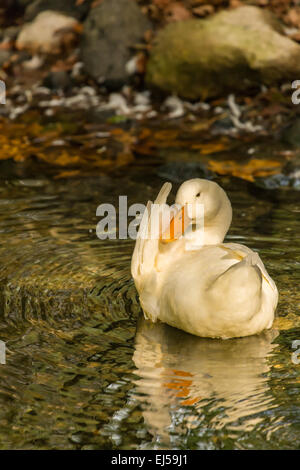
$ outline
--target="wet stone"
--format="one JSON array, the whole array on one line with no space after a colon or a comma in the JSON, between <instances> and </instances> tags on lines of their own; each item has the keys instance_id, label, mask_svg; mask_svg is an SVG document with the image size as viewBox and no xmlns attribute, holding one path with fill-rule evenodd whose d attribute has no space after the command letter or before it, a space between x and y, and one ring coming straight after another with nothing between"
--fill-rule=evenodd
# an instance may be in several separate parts
<instances>
[{"instance_id":1,"label":"wet stone","mask_svg":"<svg viewBox=\"0 0 300 470\"><path fill-rule=\"evenodd\" d=\"M226 134L233 130L234 126L230 117L228 116L227 116L223 118L215 121L212 125L211 130L212 135L217 135Z\"/></svg>"},{"instance_id":2,"label":"wet stone","mask_svg":"<svg viewBox=\"0 0 300 470\"><path fill-rule=\"evenodd\" d=\"M62 90L66 91L72 88L72 81L69 75L66 71L62 70L61 71L51 72L49 74L44 80L43 85L47 87L48 88L55 90Z\"/></svg>"},{"instance_id":3,"label":"wet stone","mask_svg":"<svg viewBox=\"0 0 300 470\"><path fill-rule=\"evenodd\" d=\"M158 172L158 176L167 180L174 182L180 183L186 180L194 178L200 178L213 179L217 176L213 172L207 169L205 164L200 162L182 162L178 161L176 162L168 163L159 167Z\"/></svg>"},{"instance_id":4,"label":"wet stone","mask_svg":"<svg viewBox=\"0 0 300 470\"><path fill-rule=\"evenodd\" d=\"M299 158L295 160L288 162L283 169L283 172L278 174L272 175L266 178L257 178L255 182L259 186L263 188L272 190L279 189L287 189L300 190L300 160Z\"/></svg>"}]
</instances>

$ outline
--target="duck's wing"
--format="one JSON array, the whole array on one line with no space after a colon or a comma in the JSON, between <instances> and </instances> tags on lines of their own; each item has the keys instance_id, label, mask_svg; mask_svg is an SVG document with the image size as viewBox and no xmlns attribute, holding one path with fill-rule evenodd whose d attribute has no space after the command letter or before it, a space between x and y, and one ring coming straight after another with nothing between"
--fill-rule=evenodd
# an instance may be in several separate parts
<instances>
[{"instance_id":1,"label":"duck's wing","mask_svg":"<svg viewBox=\"0 0 300 470\"><path fill-rule=\"evenodd\" d=\"M147 206L142 218L137 236L136 243L132 258L131 267L131 272L136 284L140 284L143 278L153 270L156 256L159 248L159 235L156 236L152 230L151 221L159 221L159 215L166 209L166 201L172 187L171 183L165 183L161 189L157 197L154 202L148 201Z\"/></svg>"},{"instance_id":2,"label":"duck's wing","mask_svg":"<svg viewBox=\"0 0 300 470\"><path fill-rule=\"evenodd\" d=\"M166 182L162 187L154 202L156 204L166 204L167 199L170 192L172 188L172 184L168 182Z\"/></svg>"},{"instance_id":3,"label":"duck's wing","mask_svg":"<svg viewBox=\"0 0 300 470\"><path fill-rule=\"evenodd\" d=\"M256 266L260 269L263 277L268 283L274 291L278 291L275 283L268 273L262 261L257 252L252 251L251 249L244 245L233 243L228 243L220 245L223 249L227 251L229 255L241 261L245 259L245 260L249 265Z\"/></svg>"}]
</instances>

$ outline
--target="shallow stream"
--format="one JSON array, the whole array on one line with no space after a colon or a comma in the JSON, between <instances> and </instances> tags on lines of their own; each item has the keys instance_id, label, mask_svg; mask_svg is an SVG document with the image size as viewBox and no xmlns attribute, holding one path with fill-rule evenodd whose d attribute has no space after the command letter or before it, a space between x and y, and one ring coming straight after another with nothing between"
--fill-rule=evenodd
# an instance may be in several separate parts
<instances>
[{"instance_id":1,"label":"shallow stream","mask_svg":"<svg viewBox=\"0 0 300 470\"><path fill-rule=\"evenodd\" d=\"M219 181L227 191L233 204L234 218L227 240L245 244L258 251L280 291L280 301L273 330L259 336L223 341L197 338L162 324L153 325L143 320L130 272L130 260L134 244L132 240L99 240L96 235L98 205L105 202L117 205L119 194L128 195L128 204L154 198L164 180L158 176L157 165L141 161L116 174L82 178L56 179L43 167L24 172L12 169L8 163L2 163L0 186L0 339L6 343L6 365L0 365L0 449L259 449L300 448L300 365L292 361L292 342L300 339L300 241L300 205L299 192L279 190L267 191L255 189L253 184L234 178L224 177Z\"/></svg>"}]
</instances>

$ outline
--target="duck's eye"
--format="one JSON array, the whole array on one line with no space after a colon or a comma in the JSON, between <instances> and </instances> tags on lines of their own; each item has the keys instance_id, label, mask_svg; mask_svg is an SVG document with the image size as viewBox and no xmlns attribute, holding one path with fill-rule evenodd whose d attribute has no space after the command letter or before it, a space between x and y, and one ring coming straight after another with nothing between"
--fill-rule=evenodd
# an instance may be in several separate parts
<instances>
[{"instance_id":1,"label":"duck's eye","mask_svg":"<svg viewBox=\"0 0 300 470\"><path fill-rule=\"evenodd\" d=\"M201 193L202 192L198 192L196 195L196 197L200 197Z\"/></svg>"}]
</instances>

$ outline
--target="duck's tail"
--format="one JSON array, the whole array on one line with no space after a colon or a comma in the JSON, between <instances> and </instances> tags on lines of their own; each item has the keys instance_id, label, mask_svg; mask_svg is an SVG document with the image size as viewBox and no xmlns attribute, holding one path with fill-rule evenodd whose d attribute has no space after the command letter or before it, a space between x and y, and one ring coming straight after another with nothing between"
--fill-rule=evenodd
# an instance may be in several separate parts
<instances>
[{"instance_id":1,"label":"duck's tail","mask_svg":"<svg viewBox=\"0 0 300 470\"><path fill-rule=\"evenodd\" d=\"M165 183L161 189L157 197L154 202L148 201L147 206L142 218L137 236L135 247L132 258L131 269L132 276L138 288L143 278L153 270L156 256L158 252L159 236L155 237L151 231L151 220L158 220L159 215L154 212L159 213L162 205L166 204L167 198L171 190L172 186L170 183Z\"/></svg>"}]
</instances>

